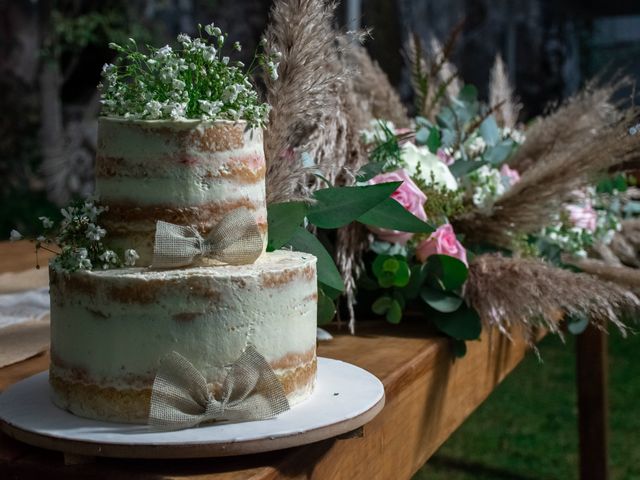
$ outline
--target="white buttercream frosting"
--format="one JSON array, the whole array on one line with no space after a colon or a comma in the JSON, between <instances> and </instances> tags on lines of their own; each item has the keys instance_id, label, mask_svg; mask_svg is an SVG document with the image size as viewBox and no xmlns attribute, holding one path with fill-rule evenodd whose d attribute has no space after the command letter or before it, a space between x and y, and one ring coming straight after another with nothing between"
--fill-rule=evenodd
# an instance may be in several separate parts
<instances>
[{"instance_id":1,"label":"white buttercream frosting","mask_svg":"<svg viewBox=\"0 0 640 480\"><path fill-rule=\"evenodd\" d=\"M52 371L61 378L76 379L80 370L84 381L117 388L139 388L148 385L148 379L153 376L160 357L174 350L186 357L211 381L220 381L224 374L225 367L235 361L250 343L269 361L277 363L287 356L302 356L315 349L317 296L315 272L315 257L300 252L278 251L264 254L253 265L202 267L162 271L145 269L124 269L54 275L52 279L51 339L53 363ZM274 369L277 374L283 374L294 365Z\"/></svg>"}]
</instances>

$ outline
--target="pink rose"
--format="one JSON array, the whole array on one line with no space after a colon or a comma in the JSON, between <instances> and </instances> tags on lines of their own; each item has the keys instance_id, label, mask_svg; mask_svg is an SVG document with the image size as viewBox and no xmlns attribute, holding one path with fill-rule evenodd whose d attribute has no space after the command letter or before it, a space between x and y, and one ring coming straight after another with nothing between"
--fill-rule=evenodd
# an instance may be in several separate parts
<instances>
[{"instance_id":1,"label":"pink rose","mask_svg":"<svg viewBox=\"0 0 640 480\"><path fill-rule=\"evenodd\" d=\"M445 224L441 226L417 247L416 256L420 262L424 263L431 255L438 254L447 255L458 259L468 266L467 259L466 250L457 239L451 225Z\"/></svg>"},{"instance_id":2,"label":"pink rose","mask_svg":"<svg viewBox=\"0 0 640 480\"><path fill-rule=\"evenodd\" d=\"M507 164L503 164L500 170L500 173L502 177L507 179L509 183L509 187L513 186L520 181L520 176L518 171L509 167Z\"/></svg>"},{"instance_id":3,"label":"pink rose","mask_svg":"<svg viewBox=\"0 0 640 480\"><path fill-rule=\"evenodd\" d=\"M597 213L590 203L583 206L579 205L568 205L566 208L569 214L569 217L574 226L588 231L594 233L597 227Z\"/></svg>"},{"instance_id":4,"label":"pink rose","mask_svg":"<svg viewBox=\"0 0 640 480\"><path fill-rule=\"evenodd\" d=\"M400 169L389 173L379 174L370 180L368 184L375 184L400 181L403 182L391 196L407 210L414 215L424 221L428 218L423 206L426 201L426 196L417 186L410 177L406 170ZM382 228L370 227L370 230L376 234L381 240L393 243L405 244L414 234L395 230L384 229Z\"/></svg>"},{"instance_id":5,"label":"pink rose","mask_svg":"<svg viewBox=\"0 0 640 480\"><path fill-rule=\"evenodd\" d=\"M449 166L453 164L455 160L453 156L449 154L443 149L442 148L437 150L437 155L440 160L446 165Z\"/></svg>"}]
</instances>

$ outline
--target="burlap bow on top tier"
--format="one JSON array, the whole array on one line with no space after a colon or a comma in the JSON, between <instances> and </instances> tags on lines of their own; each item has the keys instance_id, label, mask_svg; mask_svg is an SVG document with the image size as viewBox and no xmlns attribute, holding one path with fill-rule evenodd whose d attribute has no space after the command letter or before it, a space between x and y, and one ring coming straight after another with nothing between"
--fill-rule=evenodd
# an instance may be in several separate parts
<instances>
[{"instance_id":1,"label":"burlap bow on top tier","mask_svg":"<svg viewBox=\"0 0 640 480\"><path fill-rule=\"evenodd\" d=\"M212 258L227 264L238 265L254 263L263 251L263 241L254 216L245 208L238 208L227 215L217 224L205 238L192 226L184 226L158 221L156 227L153 261L151 267L156 268L176 268L192 264L196 258L202 256Z\"/></svg>"}]
</instances>

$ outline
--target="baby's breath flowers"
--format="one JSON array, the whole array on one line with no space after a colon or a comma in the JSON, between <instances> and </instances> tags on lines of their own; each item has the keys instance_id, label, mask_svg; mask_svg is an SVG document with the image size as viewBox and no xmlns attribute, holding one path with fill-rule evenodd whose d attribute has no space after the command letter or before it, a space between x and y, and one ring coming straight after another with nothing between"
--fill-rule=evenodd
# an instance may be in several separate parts
<instances>
[{"instance_id":1,"label":"baby's breath flowers","mask_svg":"<svg viewBox=\"0 0 640 480\"><path fill-rule=\"evenodd\" d=\"M135 250L129 249L124 252L124 262L116 252L107 248L102 241L108 232L98 224L98 218L107 208L95 204L93 200L86 200L60 210L62 218L58 225L47 217L39 217L44 231L33 240L36 248L36 256L40 248L58 255L50 262L53 269L63 272L73 272L79 270L106 269L128 266L133 266L139 257ZM18 231L12 230L10 236L10 240L18 240L23 237ZM57 247L59 251L53 250Z\"/></svg>"},{"instance_id":2,"label":"baby's breath flowers","mask_svg":"<svg viewBox=\"0 0 640 480\"><path fill-rule=\"evenodd\" d=\"M247 73L243 71L244 65L239 61L232 61L223 52L227 35L212 23L203 28L199 26L200 37L192 38L186 34L178 34L176 47L167 45L158 49L146 45L147 54L141 51L133 38L123 45L109 44L120 55L115 64L108 64L103 67L101 88L102 95L103 115L134 119L158 119L245 120L252 127L264 127L269 111L269 106L259 100L258 93L249 78L253 65L261 65L272 78L276 78L280 54L266 55L257 53ZM241 51L241 45L236 41L232 48L236 51Z\"/></svg>"}]
</instances>

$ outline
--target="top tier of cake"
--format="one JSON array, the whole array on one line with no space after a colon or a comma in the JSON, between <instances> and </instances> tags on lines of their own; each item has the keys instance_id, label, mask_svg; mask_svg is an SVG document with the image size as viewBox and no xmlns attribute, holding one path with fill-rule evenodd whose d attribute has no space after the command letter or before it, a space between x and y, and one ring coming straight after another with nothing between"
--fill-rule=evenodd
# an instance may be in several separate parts
<instances>
[{"instance_id":1,"label":"top tier of cake","mask_svg":"<svg viewBox=\"0 0 640 480\"><path fill-rule=\"evenodd\" d=\"M134 121L112 118L99 118L98 145L96 163L96 192L101 203L109 207L101 222L108 232L110 246L122 248L135 248L140 256L138 266L146 266L151 263L156 221L161 220L182 225L192 225L205 235L227 214L237 208L244 207L253 212L266 246L267 221L265 191L265 163L261 129L247 129L245 122L218 121L214 122L190 121Z\"/></svg>"}]
</instances>

